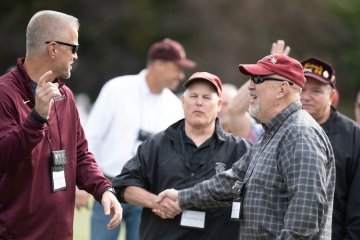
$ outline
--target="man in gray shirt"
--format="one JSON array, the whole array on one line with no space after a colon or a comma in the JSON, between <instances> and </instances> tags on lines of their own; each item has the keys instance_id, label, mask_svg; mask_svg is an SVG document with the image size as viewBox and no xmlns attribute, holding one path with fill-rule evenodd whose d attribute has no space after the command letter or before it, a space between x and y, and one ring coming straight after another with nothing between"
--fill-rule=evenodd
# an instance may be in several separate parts
<instances>
[{"instance_id":1,"label":"man in gray shirt","mask_svg":"<svg viewBox=\"0 0 360 240\"><path fill-rule=\"evenodd\" d=\"M163 198L168 197L176 201L178 209L187 209L194 206L201 208L213 208L228 205L233 201L233 217L240 220L240 239L331 239L331 226L332 210L335 182L335 165L332 147L324 131L307 112L303 110L300 101L300 93L305 84L305 80L301 64L296 60L284 55L277 54L264 57L255 64L243 64L239 66L241 72L252 77L248 88L251 96L249 113L264 125L265 132L261 139L230 169L190 188L179 191L172 189L166 190L159 195L159 203Z\"/></svg>"}]
</instances>

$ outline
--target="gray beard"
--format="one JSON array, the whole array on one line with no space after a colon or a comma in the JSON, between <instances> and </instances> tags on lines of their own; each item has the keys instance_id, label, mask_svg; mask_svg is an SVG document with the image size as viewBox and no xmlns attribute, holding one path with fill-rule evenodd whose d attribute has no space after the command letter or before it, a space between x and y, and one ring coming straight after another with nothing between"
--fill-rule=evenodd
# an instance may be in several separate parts
<instances>
[{"instance_id":1,"label":"gray beard","mask_svg":"<svg viewBox=\"0 0 360 240\"><path fill-rule=\"evenodd\" d=\"M249 106L249 110L248 108L249 113L252 117L257 118L258 115L260 111L260 107L261 106L257 105L253 107L251 106Z\"/></svg>"}]
</instances>

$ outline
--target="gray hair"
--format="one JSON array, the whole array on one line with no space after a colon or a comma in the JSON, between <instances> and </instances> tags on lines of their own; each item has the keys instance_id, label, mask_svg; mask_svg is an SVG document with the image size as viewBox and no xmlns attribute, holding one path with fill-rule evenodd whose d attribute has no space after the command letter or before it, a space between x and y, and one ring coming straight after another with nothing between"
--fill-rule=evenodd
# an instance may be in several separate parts
<instances>
[{"instance_id":1,"label":"gray hair","mask_svg":"<svg viewBox=\"0 0 360 240\"><path fill-rule=\"evenodd\" d=\"M238 91L237 87L234 84L230 83L223 83L222 86L222 92L225 93L223 92L228 92L232 97L236 95Z\"/></svg>"},{"instance_id":2,"label":"gray hair","mask_svg":"<svg viewBox=\"0 0 360 240\"><path fill-rule=\"evenodd\" d=\"M39 55L45 48L45 41L67 41L68 30L71 29L78 31L80 26L78 19L70 15L59 12L48 10L44 10L36 13L30 20L27 27L26 36L26 56L33 55Z\"/></svg>"}]
</instances>

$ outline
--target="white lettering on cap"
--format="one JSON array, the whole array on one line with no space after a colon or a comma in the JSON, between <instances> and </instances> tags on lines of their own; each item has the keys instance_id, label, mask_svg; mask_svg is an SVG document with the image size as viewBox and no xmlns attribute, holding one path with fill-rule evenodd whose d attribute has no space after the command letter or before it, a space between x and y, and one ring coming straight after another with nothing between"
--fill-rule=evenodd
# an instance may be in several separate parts
<instances>
[{"instance_id":1,"label":"white lettering on cap","mask_svg":"<svg viewBox=\"0 0 360 240\"><path fill-rule=\"evenodd\" d=\"M277 59L271 55L269 55L264 57L259 61L266 62L264 61L269 61L270 63L275 64L277 63Z\"/></svg>"},{"instance_id":2,"label":"white lettering on cap","mask_svg":"<svg viewBox=\"0 0 360 240\"><path fill-rule=\"evenodd\" d=\"M275 57L272 57L270 60L270 61L272 64L276 64L277 60Z\"/></svg>"}]
</instances>

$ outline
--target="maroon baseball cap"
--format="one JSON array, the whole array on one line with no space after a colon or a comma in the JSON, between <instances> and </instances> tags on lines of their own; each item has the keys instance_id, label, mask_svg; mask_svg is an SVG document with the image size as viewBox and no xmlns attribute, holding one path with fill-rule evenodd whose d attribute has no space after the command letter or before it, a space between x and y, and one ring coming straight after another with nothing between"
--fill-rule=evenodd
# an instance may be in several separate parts
<instances>
[{"instance_id":1,"label":"maroon baseball cap","mask_svg":"<svg viewBox=\"0 0 360 240\"><path fill-rule=\"evenodd\" d=\"M154 60L158 59L176 62L180 67L185 68L193 68L196 66L196 62L192 60L186 58L186 54L184 49L182 45L178 42L169 38L166 38L162 40L153 44L150 48L148 52L148 59Z\"/></svg>"},{"instance_id":2,"label":"maroon baseball cap","mask_svg":"<svg viewBox=\"0 0 360 240\"><path fill-rule=\"evenodd\" d=\"M278 75L285 78L303 88L305 84L306 80L304 74L303 68L300 62L286 55L279 54L271 55L266 56L257 62L257 64L239 64L239 71L246 75L257 75L261 76L268 75Z\"/></svg>"},{"instance_id":3,"label":"maroon baseball cap","mask_svg":"<svg viewBox=\"0 0 360 240\"><path fill-rule=\"evenodd\" d=\"M304 76L319 81L323 83L328 84L335 88L335 69L328 63L320 59L313 57L310 58L301 62L303 66L304 70Z\"/></svg>"},{"instance_id":4,"label":"maroon baseball cap","mask_svg":"<svg viewBox=\"0 0 360 240\"><path fill-rule=\"evenodd\" d=\"M184 84L185 89L189 87L191 84L195 82L195 80L206 80L210 82L214 87L219 97L220 96L222 95L222 83L219 77L213 74L206 72L197 72L193 74L190 77Z\"/></svg>"}]
</instances>

